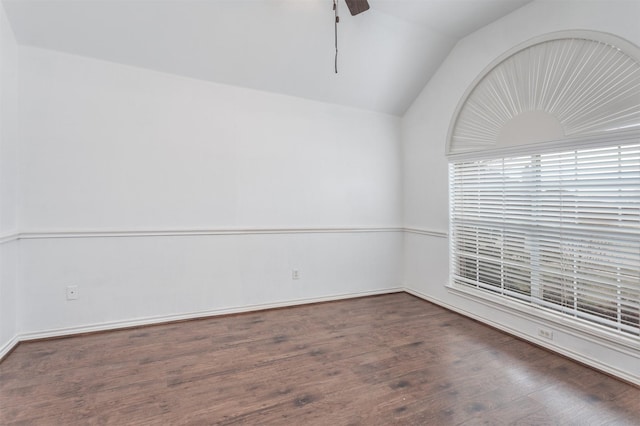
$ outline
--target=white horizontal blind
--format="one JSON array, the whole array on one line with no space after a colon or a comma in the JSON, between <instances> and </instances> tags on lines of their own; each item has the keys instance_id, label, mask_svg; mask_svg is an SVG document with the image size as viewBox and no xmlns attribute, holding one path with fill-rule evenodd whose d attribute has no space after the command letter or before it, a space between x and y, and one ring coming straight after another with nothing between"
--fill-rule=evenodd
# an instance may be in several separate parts
<instances>
[{"instance_id":1,"label":"white horizontal blind","mask_svg":"<svg viewBox=\"0 0 640 426\"><path fill-rule=\"evenodd\" d=\"M453 285L470 286L544 309L548 309L617 331L627 336L640 334L640 143L570 150L565 148L562 152L520 155L507 158L450 162L451 248L451 276Z\"/></svg>"}]
</instances>

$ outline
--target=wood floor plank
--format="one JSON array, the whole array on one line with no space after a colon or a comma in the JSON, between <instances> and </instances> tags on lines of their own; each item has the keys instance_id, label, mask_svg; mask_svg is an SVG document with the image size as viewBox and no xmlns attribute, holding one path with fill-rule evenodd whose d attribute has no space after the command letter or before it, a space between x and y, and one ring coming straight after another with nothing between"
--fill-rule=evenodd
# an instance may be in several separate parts
<instances>
[{"instance_id":1,"label":"wood floor plank","mask_svg":"<svg viewBox=\"0 0 640 426\"><path fill-rule=\"evenodd\" d=\"M477 425L526 424L640 424L640 389L404 293L380 296L219 317L20 344L0 365L0 424L60 425L91 424L135 425L160 424L208 425L213 424L397 425L452 424Z\"/></svg>"}]
</instances>

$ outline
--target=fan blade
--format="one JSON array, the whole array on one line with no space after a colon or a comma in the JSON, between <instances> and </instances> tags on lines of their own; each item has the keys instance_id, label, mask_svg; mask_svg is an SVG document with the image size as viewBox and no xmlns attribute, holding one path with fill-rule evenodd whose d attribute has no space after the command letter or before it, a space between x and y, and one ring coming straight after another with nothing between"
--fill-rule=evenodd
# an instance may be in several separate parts
<instances>
[{"instance_id":1,"label":"fan blade","mask_svg":"<svg viewBox=\"0 0 640 426\"><path fill-rule=\"evenodd\" d=\"M365 11L369 9L370 7L367 0L345 0L351 14L352 15L354 16Z\"/></svg>"}]
</instances>

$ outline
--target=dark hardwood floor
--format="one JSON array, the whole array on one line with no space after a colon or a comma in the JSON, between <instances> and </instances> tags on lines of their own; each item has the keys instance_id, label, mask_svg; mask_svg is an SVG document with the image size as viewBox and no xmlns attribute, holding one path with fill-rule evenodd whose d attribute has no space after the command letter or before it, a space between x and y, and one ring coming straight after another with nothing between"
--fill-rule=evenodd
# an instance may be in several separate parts
<instances>
[{"instance_id":1,"label":"dark hardwood floor","mask_svg":"<svg viewBox=\"0 0 640 426\"><path fill-rule=\"evenodd\" d=\"M59 425L94 424L196 424L375 425L400 424L413 425L484 424L561 425L640 424L640 389L409 295L402 293L161 325L21 344L0 365L0 424L36 424Z\"/></svg>"}]
</instances>

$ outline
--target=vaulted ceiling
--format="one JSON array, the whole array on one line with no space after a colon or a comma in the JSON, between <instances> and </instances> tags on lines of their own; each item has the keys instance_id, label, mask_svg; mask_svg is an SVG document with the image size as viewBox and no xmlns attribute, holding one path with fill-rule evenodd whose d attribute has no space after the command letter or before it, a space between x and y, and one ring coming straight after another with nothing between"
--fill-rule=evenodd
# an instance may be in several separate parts
<instances>
[{"instance_id":1,"label":"vaulted ceiling","mask_svg":"<svg viewBox=\"0 0 640 426\"><path fill-rule=\"evenodd\" d=\"M458 40L470 33L526 4L531 0L369 0L371 10L351 17L343 0L339 0L340 23L338 27L338 74L334 74L334 18L331 0L2 0L18 43L70 53L220 83L273 92L397 115L403 114Z\"/></svg>"}]
</instances>

